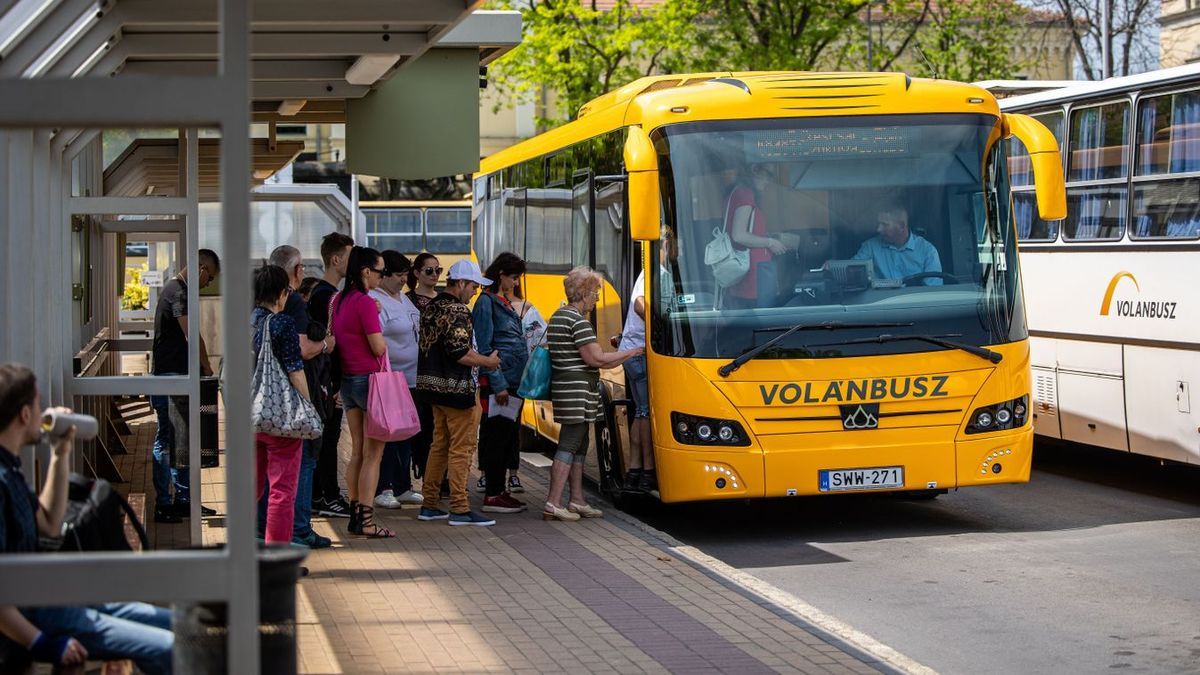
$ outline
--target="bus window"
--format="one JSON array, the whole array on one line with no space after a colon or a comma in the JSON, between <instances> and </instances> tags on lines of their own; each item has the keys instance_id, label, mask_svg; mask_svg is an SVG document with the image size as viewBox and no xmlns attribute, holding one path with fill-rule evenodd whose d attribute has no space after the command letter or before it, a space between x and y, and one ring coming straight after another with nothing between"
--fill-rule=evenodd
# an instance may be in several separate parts
<instances>
[{"instance_id":1,"label":"bus window","mask_svg":"<svg viewBox=\"0 0 1200 675\"><path fill-rule=\"evenodd\" d=\"M998 121L988 116L944 114L829 118L695 122L668 126L659 132L660 170L673 181L664 195L666 224L678 245L675 255L654 262L657 277L675 280L674 299L652 298L653 348L659 354L703 358L733 358L762 341L779 326L828 322L857 324L834 337L798 332L759 358L826 358L923 351L924 345L868 342L878 323L901 322L915 333L957 333L970 344L995 344L1024 339L1014 228L1000 225L1009 222L1007 165L1001 144L989 143ZM753 241L768 240L769 246L751 247L751 270L739 279L718 281L704 259L712 234L740 212L751 222Z\"/></svg>"},{"instance_id":2,"label":"bus window","mask_svg":"<svg viewBox=\"0 0 1200 675\"><path fill-rule=\"evenodd\" d=\"M1128 175L1129 151L1126 133L1128 125L1128 104L1124 102L1114 103L1071 110L1071 126L1068 181L1085 181L1122 178Z\"/></svg>"},{"instance_id":3,"label":"bus window","mask_svg":"<svg viewBox=\"0 0 1200 675\"><path fill-rule=\"evenodd\" d=\"M1169 174L1200 171L1200 90L1145 98L1138 102L1138 138L1136 175Z\"/></svg>"},{"instance_id":4,"label":"bus window","mask_svg":"<svg viewBox=\"0 0 1200 675\"><path fill-rule=\"evenodd\" d=\"M392 249L413 252L422 250L421 211L417 208L405 208L401 209L364 209L365 227L367 238L366 245L377 250Z\"/></svg>"},{"instance_id":5,"label":"bus window","mask_svg":"<svg viewBox=\"0 0 1200 675\"><path fill-rule=\"evenodd\" d=\"M427 227L426 250L435 253L461 253L470 250L471 245L470 240L471 227L470 210L465 208L431 208L426 211Z\"/></svg>"},{"instance_id":6,"label":"bus window","mask_svg":"<svg viewBox=\"0 0 1200 675\"><path fill-rule=\"evenodd\" d=\"M1013 192L1014 217L1017 230L1018 240L1022 242L1045 242L1057 240L1059 221L1045 221L1040 218L1036 206L1036 193L1030 189L1029 191Z\"/></svg>"},{"instance_id":7,"label":"bus window","mask_svg":"<svg viewBox=\"0 0 1200 675\"><path fill-rule=\"evenodd\" d=\"M1065 239L1091 241L1120 239L1124 234L1127 203L1127 188L1123 184L1118 185L1068 188L1067 193L1068 216L1064 221L1063 231Z\"/></svg>"},{"instance_id":8,"label":"bus window","mask_svg":"<svg viewBox=\"0 0 1200 675\"><path fill-rule=\"evenodd\" d=\"M1194 239L1200 236L1200 178L1188 178L1135 183L1134 191L1134 226L1130 236L1141 239Z\"/></svg>"}]
</instances>

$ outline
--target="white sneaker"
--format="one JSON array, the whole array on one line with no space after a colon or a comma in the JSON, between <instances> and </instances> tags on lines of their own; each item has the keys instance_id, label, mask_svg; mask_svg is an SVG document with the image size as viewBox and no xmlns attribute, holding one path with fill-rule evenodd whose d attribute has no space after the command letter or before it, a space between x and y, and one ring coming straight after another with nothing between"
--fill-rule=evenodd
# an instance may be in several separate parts
<instances>
[{"instance_id":1,"label":"white sneaker","mask_svg":"<svg viewBox=\"0 0 1200 675\"><path fill-rule=\"evenodd\" d=\"M422 494L409 490L394 498L399 504L420 505L424 503L424 499Z\"/></svg>"},{"instance_id":2,"label":"white sneaker","mask_svg":"<svg viewBox=\"0 0 1200 675\"><path fill-rule=\"evenodd\" d=\"M395 497L392 490L385 490L374 498L374 505L377 507L387 509L397 509L401 508L401 504Z\"/></svg>"}]
</instances>

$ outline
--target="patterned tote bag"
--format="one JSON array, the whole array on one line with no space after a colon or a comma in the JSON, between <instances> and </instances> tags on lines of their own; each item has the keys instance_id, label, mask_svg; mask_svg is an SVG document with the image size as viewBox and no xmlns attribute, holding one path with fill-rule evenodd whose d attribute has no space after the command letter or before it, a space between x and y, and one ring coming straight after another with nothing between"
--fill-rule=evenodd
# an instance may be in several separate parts
<instances>
[{"instance_id":1,"label":"patterned tote bag","mask_svg":"<svg viewBox=\"0 0 1200 675\"><path fill-rule=\"evenodd\" d=\"M312 439L322 437L322 423L314 406L295 389L272 350L270 332L270 316L265 321L260 349L257 355L252 382L252 423L256 432L278 437Z\"/></svg>"}]
</instances>

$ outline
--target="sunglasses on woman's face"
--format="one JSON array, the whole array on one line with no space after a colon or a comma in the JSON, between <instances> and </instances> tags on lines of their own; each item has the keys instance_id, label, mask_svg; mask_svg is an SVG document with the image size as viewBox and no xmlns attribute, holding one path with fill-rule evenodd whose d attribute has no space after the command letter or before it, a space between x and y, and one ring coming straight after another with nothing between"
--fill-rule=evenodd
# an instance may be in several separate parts
<instances>
[{"instance_id":1,"label":"sunglasses on woman's face","mask_svg":"<svg viewBox=\"0 0 1200 675\"><path fill-rule=\"evenodd\" d=\"M421 270L423 274L434 274L441 275L444 268L440 267L426 267Z\"/></svg>"},{"instance_id":2,"label":"sunglasses on woman's face","mask_svg":"<svg viewBox=\"0 0 1200 675\"><path fill-rule=\"evenodd\" d=\"M369 267L365 269L378 274L382 277L389 276L389 274L386 269L387 268L380 269Z\"/></svg>"}]
</instances>

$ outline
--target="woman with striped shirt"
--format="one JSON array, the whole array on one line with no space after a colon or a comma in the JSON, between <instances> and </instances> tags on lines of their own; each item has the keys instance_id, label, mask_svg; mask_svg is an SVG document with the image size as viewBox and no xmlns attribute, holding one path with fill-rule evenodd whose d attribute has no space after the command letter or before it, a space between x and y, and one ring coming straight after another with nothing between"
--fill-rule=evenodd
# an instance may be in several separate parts
<instances>
[{"instance_id":1,"label":"woman with striped shirt","mask_svg":"<svg viewBox=\"0 0 1200 675\"><path fill-rule=\"evenodd\" d=\"M554 457L549 495L543 514L545 520L575 521L582 517L601 517L603 512L587 504L582 487L583 464L588 445L588 427L597 420L599 408L599 369L617 367L628 359L644 353L644 346L618 352L605 352L601 349L588 316L598 302L602 280L600 275L587 266L580 266L570 271L563 281L568 302L553 315L547 325L546 332L552 367L551 392L554 420L561 424L558 447ZM571 499L566 508L562 508L562 493L569 477L571 486Z\"/></svg>"}]
</instances>

